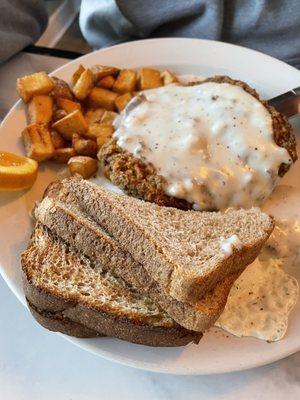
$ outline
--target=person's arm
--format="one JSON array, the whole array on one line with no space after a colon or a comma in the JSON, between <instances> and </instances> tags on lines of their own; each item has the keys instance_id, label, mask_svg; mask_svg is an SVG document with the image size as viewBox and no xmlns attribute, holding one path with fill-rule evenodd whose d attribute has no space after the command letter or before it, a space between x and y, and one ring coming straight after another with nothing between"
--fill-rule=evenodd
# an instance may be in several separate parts
<instances>
[{"instance_id":1,"label":"person's arm","mask_svg":"<svg viewBox=\"0 0 300 400\"><path fill-rule=\"evenodd\" d=\"M189 19L202 14L203 10L203 0L189 0L188 2L181 0L103 0L82 0L80 14L80 24L81 30L87 41L95 48L99 48L133 39L144 38L149 36L159 27L169 24L173 24L180 20L181 26L184 26ZM214 19L218 18L215 8L213 6L212 10Z\"/></svg>"},{"instance_id":2,"label":"person's arm","mask_svg":"<svg viewBox=\"0 0 300 400\"><path fill-rule=\"evenodd\" d=\"M121 12L116 3L115 0L102 0L101 2L97 0L82 0L81 3L79 22L82 34L92 47L96 49L124 41L129 40L133 33L133 26L124 16Z\"/></svg>"},{"instance_id":3,"label":"person's arm","mask_svg":"<svg viewBox=\"0 0 300 400\"><path fill-rule=\"evenodd\" d=\"M47 14L45 4L43 0L0 0L0 36L1 40L0 53L0 63L3 62L21 50L28 45L36 41L40 37L47 25Z\"/></svg>"},{"instance_id":4,"label":"person's arm","mask_svg":"<svg viewBox=\"0 0 300 400\"><path fill-rule=\"evenodd\" d=\"M114 0L122 14L134 26L136 31L140 32L144 37L151 35L156 29L166 25L176 24L177 21L180 21L180 25L184 26L189 18L197 18L207 13L206 1L200 0L191 0L187 1L179 0L153 0L149 1L139 0ZM211 8L216 18L219 13L222 18L222 11L214 5ZM220 5L223 1L219 1Z\"/></svg>"},{"instance_id":5,"label":"person's arm","mask_svg":"<svg viewBox=\"0 0 300 400\"><path fill-rule=\"evenodd\" d=\"M286 1L278 0L267 1L257 0L235 0L229 1L219 0L98 0L81 0L80 26L83 34L89 43L96 49L130 40L151 37L188 37L223 41L255 49L283 60L299 68L300 62L300 48L299 44L300 30L300 11L299 0L290 0Z\"/></svg>"}]
</instances>

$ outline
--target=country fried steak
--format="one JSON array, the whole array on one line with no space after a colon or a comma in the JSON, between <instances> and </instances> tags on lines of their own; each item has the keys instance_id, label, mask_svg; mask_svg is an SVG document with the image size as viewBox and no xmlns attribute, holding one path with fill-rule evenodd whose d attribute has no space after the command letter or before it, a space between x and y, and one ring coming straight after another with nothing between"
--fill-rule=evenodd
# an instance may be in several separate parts
<instances>
[{"instance_id":1,"label":"country fried steak","mask_svg":"<svg viewBox=\"0 0 300 400\"><path fill-rule=\"evenodd\" d=\"M186 210L192 208L192 204L185 200L169 196L164 192L167 185L165 178L159 175L151 164L143 161L119 147L115 139L111 139L103 145L98 154L105 176L113 183L119 187L127 194L141 199L161 205L174 207ZM226 76L214 76L206 79L200 82L193 83L190 85L199 85L207 82L226 83L238 86L242 88L262 103L271 115L274 140L277 145L287 150L293 162L297 161L296 140L291 127L286 117L277 111L264 100L261 99L256 91L244 82L238 80L234 80ZM290 164L281 163L278 172L278 176L282 177L290 168Z\"/></svg>"}]
</instances>

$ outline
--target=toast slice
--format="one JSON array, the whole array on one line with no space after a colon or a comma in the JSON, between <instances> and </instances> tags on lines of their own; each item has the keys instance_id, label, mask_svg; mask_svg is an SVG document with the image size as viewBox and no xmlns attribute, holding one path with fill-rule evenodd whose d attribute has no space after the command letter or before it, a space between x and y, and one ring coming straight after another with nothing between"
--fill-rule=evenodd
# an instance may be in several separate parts
<instances>
[{"instance_id":1,"label":"toast slice","mask_svg":"<svg viewBox=\"0 0 300 400\"><path fill-rule=\"evenodd\" d=\"M72 336L80 338L88 338L92 337L103 336L103 335L95 331L90 329L79 323L74 322L68 318L64 316L63 312L54 312L42 310L35 306L27 299L26 299L28 307L32 315L39 324L50 331L63 333L69 336Z\"/></svg>"},{"instance_id":2,"label":"toast slice","mask_svg":"<svg viewBox=\"0 0 300 400\"><path fill-rule=\"evenodd\" d=\"M103 335L112 336L135 343L153 346L177 346L184 345L192 341L197 343L203 334L186 330L175 322L159 307L154 304L150 299L131 288L121 279L116 277L109 271L105 271L101 264L90 260L65 243L41 224L37 223L27 249L22 255L21 260L23 276L23 285L29 307L33 315L39 323L48 329L79 337L99 336Z\"/></svg>"},{"instance_id":3,"label":"toast slice","mask_svg":"<svg viewBox=\"0 0 300 400\"><path fill-rule=\"evenodd\" d=\"M135 260L141 264L147 273L160 287L163 292L176 300L193 304L211 290L228 275L241 273L257 256L262 246L268 238L274 227L273 219L256 208L236 210L230 209L226 212L206 212L184 211L168 207L163 207L130 197L113 193L88 181L75 177L65 180L64 185L71 193L75 195L80 206L89 215L111 236L117 241L124 250L129 252Z\"/></svg>"},{"instance_id":4,"label":"toast slice","mask_svg":"<svg viewBox=\"0 0 300 400\"><path fill-rule=\"evenodd\" d=\"M87 256L105 266L115 274L123 278L129 285L140 289L141 293L146 293L153 301L161 306L174 320L187 329L195 331L203 332L215 323L222 312L226 303L229 292L237 274L226 277L221 284L217 285L213 292L209 293L194 305L182 303L161 291L159 287L140 264L135 261L128 252L124 252L115 239L109 236L105 231L83 212L74 196L66 188L64 184L58 182L50 185L46 191L44 200L36 206L34 212L36 219L42 223L58 236Z\"/></svg>"}]
</instances>

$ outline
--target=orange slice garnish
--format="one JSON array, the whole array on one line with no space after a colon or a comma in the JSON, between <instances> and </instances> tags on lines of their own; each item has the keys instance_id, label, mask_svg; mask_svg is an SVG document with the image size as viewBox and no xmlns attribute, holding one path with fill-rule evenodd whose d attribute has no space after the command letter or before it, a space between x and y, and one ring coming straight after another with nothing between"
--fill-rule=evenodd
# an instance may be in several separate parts
<instances>
[{"instance_id":1,"label":"orange slice garnish","mask_svg":"<svg viewBox=\"0 0 300 400\"><path fill-rule=\"evenodd\" d=\"M8 152L0 151L0 191L12 191L25 189L31 187L35 181L37 176L38 164L36 161L29 158L16 155Z\"/></svg>"}]
</instances>

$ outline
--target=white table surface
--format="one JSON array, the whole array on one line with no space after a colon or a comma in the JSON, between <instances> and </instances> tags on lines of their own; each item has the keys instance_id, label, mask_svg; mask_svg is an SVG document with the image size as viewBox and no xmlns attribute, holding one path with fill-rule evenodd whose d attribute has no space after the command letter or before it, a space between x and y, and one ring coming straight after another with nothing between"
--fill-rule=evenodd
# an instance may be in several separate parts
<instances>
[{"instance_id":1,"label":"white table surface","mask_svg":"<svg viewBox=\"0 0 300 400\"><path fill-rule=\"evenodd\" d=\"M232 374L205 376L179 376L163 375L137 370L107 361L85 352L74 346L58 335L49 332L37 325L27 310L23 307L9 290L4 281L0 279L0 400L72 400L117 399L144 400L153 399L157 400L178 399L217 400L221 399L264 400L292 400L300 399L300 352L283 360L264 367ZM0 120L18 97L15 93L15 81L16 77L39 70L51 71L67 61L63 59L22 53L0 67Z\"/></svg>"}]
</instances>

